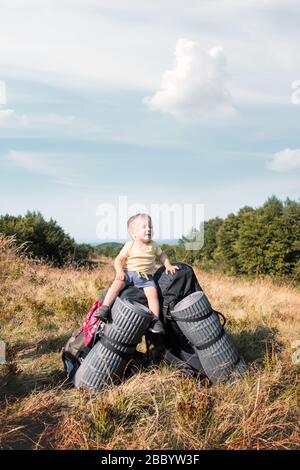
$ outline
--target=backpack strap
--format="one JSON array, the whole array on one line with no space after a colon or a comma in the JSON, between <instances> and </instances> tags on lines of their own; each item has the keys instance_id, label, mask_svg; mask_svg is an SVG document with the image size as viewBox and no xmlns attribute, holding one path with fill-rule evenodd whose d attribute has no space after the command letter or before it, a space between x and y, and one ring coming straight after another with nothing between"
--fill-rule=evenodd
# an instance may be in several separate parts
<instances>
[{"instance_id":1,"label":"backpack strap","mask_svg":"<svg viewBox=\"0 0 300 470\"><path fill-rule=\"evenodd\" d=\"M215 313L220 316L223 320L222 328L223 327L224 327L226 323L226 317L220 312L214 310L214 314Z\"/></svg>"},{"instance_id":2,"label":"backpack strap","mask_svg":"<svg viewBox=\"0 0 300 470\"><path fill-rule=\"evenodd\" d=\"M115 340L106 336L102 336L100 340L101 344L107 349L113 352L121 357L122 359L127 360L131 358L133 353L127 353L123 351L119 351L116 347L117 346L132 347L136 347L138 343L133 344L125 343Z\"/></svg>"},{"instance_id":3,"label":"backpack strap","mask_svg":"<svg viewBox=\"0 0 300 470\"><path fill-rule=\"evenodd\" d=\"M196 322L204 320L208 318L212 315L213 311L214 310L210 310L210 312L203 316L199 318L200 317L192 318L179 318L174 315L171 316L172 320L180 322L189 323Z\"/></svg>"},{"instance_id":4,"label":"backpack strap","mask_svg":"<svg viewBox=\"0 0 300 470\"><path fill-rule=\"evenodd\" d=\"M91 348L93 348L98 339L100 339L104 334L105 323L101 321L100 321L96 331L95 331L92 342Z\"/></svg>"},{"instance_id":5,"label":"backpack strap","mask_svg":"<svg viewBox=\"0 0 300 470\"><path fill-rule=\"evenodd\" d=\"M166 319L173 321L185 322L188 323L192 322L201 321L208 318L214 313L220 316L223 320L222 327L224 327L226 323L226 318L222 313L212 309L209 313L204 316L200 318L179 318L175 316L177 315L170 316L169 312L174 309L174 302L170 302L169 304L164 304L163 307L163 317L166 322Z\"/></svg>"},{"instance_id":6,"label":"backpack strap","mask_svg":"<svg viewBox=\"0 0 300 470\"><path fill-rule=\"evenodd\" d=\"M166 321L169 320L173 321L173 319L169 314L170 311L174 309L175 304L174 301L170 301L172 302L166 303L164 301L163 306L163 319L166 324Z\"/></svg>"},{"instance_id":7,"label":"backpack strap","mask_svg":"<svg viewBox=\"0 0 300 470\"><path fill-rule=\"evenodd\" d=\"M225 332L223 326L220 332L216 337L209 341L201 345L195 345L195 346L198 350L202 350L206 349L210 347L222 338Z\"/></svg>"}]
</instances>

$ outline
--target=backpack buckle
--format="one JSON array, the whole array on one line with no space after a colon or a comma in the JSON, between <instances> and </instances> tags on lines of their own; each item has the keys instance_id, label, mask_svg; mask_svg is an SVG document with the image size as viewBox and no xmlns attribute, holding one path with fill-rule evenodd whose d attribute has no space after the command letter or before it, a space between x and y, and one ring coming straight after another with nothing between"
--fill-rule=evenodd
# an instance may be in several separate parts
<instances>
[{"instance_id":1,"label":"backpack buckle","mask_svg":"<svg viewBox=\"0 0 300 470\"><path fill-rule=\"evenodd\" d=\"M163 304L163 316L165 320L172 320L172 318L170 314L168 313L172 310L173 310L175 304L173 303L175 302L171 302L168 304Z\"/></svg>"}]
</instances>

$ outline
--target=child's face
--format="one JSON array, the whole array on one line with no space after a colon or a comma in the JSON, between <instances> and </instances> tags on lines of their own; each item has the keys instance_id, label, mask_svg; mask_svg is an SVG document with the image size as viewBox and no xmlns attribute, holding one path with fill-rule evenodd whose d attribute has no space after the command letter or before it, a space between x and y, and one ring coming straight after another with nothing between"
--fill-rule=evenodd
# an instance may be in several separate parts
<instances>
[{"instance_id":1,"label":"child's face","mask_svg":"<svg viewBox=\"0 0 300 470\"><path fill-rule=\"evenodd\" d=\"M147 218L139 218L135 221L133 233L135 239L140 241L147 242L151 241L152 235L152 227L151 220Z\"/></svg>"}]
</instances>

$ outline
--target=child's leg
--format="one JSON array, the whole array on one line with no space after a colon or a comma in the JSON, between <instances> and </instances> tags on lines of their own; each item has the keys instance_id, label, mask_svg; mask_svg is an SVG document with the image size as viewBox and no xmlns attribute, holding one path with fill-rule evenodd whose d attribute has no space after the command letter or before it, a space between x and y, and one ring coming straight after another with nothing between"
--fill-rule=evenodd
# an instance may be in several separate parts
<instances>
[{"instance_id":1,"label":"child's leg","mask_svg":"<svg viewBox=\"0 0 300 470\"><path fill-rule=\"evenodd\" d=\"M125 286L126 285L125 282L115 279L108 290L108 291L103 302L103 305L107 306L111 306L111 305L114 301L116 298L118 294Z\"/></svg>"},{"instance_id":2,"label":"child's leg","mask_svg":"<svg viewBox=\"0 0 300 470\"><path fill-rule=\"evenodd\" d=\"M160 307L159 302L157 290L156 288L152 286L148 286L143 288L148 301L148 305L150 310L154 314L155 318L150 326L149 331L156 334L165 334L164 326L163 325L159 318Z\"/></svg>"},{"instance_id":3,"label":"child's leg","mask_svg":"<svg viewBox=\"0 0 300 470\"><path fill-rule=\"evenodd\" d=\"M110 307L116 298L118 294L125 286L125 282L118 280L115 279L110 287L107 292L104 300L103 303L95 315L101 319L102 321L107 322L110 311Z\"/></svg>"},{"instance_id":4,"label":"child's leg","mask_svg":"<svg viewBox=\"0 0 300 470\"><path fill-rule=\"evenodd\" d=\"M149 308L154 315L158 318L159 316L160 308L157 290L155 287L149 286L148 287L144 287L144 292L147 298Z\"/></svg>"}]
</instances>

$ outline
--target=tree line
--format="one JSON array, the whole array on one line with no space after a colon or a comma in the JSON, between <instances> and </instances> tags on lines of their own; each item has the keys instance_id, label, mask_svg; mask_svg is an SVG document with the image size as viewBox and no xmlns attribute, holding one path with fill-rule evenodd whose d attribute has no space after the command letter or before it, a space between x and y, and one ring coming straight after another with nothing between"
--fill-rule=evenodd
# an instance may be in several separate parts
<instances>
[{"instance_id":1,"label":"tree line","mask_svg":"<svg viewBox=\"0 0 300 470\"><path fill-rule=\"evenodd\" d=\"M192 263L198 263L204 268L220 270L226 273L253 275L292 276L295 280L300 281L300 202L288 199L281 201L273 195L260 207L255 209L249 206L242 207L237 214L231 213L224 219L217 217L204 222L204 245L200 250L188 252L184 250L184 244L191 237L184 237L180 240L181 252L171 254L181 256L182 260Z\"/></svg>"},{"instance_id":2,"label":"tree line","mask_svg":"<svg viewBox=\"0 0 300 470\"><path fill-rule=\"evenodd\" d=\"M240 209L237 214L230 213L225 219L217 217L205 221L202 226L194 229L192 233L182 236L177 245L164 244L160 246L167 254L172 261L179 261L198 266L205 269L216 270L235 275L269 275L283 277L288 276L299 282L300 278L300 202L288 199L282 201L273 195L259 209L246 206ZM92 256L104 255L114 257L119 253L122 244L116 243L107 243L94 247L88 244L77 244L52 218L47 222L40 212L27 212L26 216L16 216L6 215L0 216L0 232L9 236L13 235L19 244L27 243L27 252L36 258L48 260L59 266L72 262L83 264ZM189 251L185 247L186 242L190 241L199 236L200 227L204 231L204 244L201 249Z\"/></svg>"},{"instance_id":3,"label":"tree line","mask_svg":"<svg viewBox=\"0 0 300 470\"><path fill-rule=\"evenodd\" d=\"M85 264L87 261L93 249L89 244L77 244L74 239L67 234L52 218L48 222L40 212L32 212L28 211L24 216L13 216L8 214L0 216L0 232L7 236L14 236L17 245L24 245L24 250L29 256L49 262L56 266L62 266L69 263Z\"/></svg>"}]
</instances>

